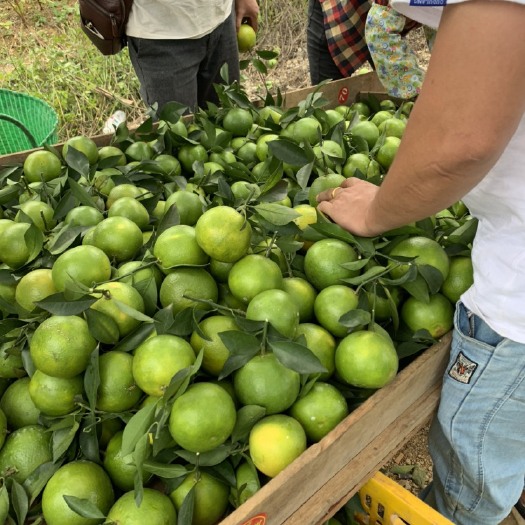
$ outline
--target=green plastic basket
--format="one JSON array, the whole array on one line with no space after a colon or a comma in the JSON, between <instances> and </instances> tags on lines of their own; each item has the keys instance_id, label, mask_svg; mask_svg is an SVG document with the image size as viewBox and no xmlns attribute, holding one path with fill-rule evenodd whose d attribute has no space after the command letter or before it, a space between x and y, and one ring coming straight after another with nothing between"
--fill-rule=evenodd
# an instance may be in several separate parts
<instances>
[{"instance_id":1,"label":"green plastic basket","mask_svg":"<svg viewBox=\"0 0 525 525\"><path fill-rule=\"evenodd\" d=\"M51 106L42 100L29 95L11 91L6 89L0 89L0 155L5 155L39 147L48 144L55 144L58 140L57 130L58 122L58 116Z\"/></svg>"}]
</instances>

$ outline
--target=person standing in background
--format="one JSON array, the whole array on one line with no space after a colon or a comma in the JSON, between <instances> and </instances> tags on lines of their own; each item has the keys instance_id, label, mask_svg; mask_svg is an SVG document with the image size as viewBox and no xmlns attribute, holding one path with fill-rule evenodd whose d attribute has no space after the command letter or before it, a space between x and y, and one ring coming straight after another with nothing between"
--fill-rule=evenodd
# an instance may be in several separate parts
<instances>
[{"instance_id":1,"label":"person standing in background","mask_svg":"<svg viewBox=\"0 0 525 525\"><path fill-rule=\"evenodd\" d=\"M413 98L419 94L421 89L425 72L418 62L417 55L408 42L406 37L410 31L423 26L428 47L431 51L435 35L435 31L406 17L382 1L375 2L368 11L365 29L365 37L377 75L390 96L406 99Z\"/></svg>"},{"instance_id":2,"label":"person standing in background","mask_svg":"<svg viewBox=\"0 0 525 525\"><path fill-rule=\"evenodd\" d=\"M370 5L369 0L309 0L308 9L307 48L311 82L314 86L325 79L335 80L351 76L358 69L366 63L372 64L371 57L365 39L365 22Z\"/></svg>"},{"instance_id":3,"label":"person standing in background","mask_svg":"<svg viewBox=\"0 0 525 525\"><path fill-rule=\"evenodd\" d=\"M525 476L525 255L525 37L525 0L439 0L445 7L436 6L437 0L392 0L393 9L432 28L439 26L422 89L413 107L399 150L381 186L352 177L343 182L341 187L320 193L318 209L354 235L372 237L439 212L461 199L479 222L472 249L474 283L457 302L449 361L444 373L439 408L430 428L429 448L433 463L433 479L424 500L457 525L496 525L505 519L522 494Z\"/></svg>"},{"instance_id":4,"label":"person standing in background","mask_svg":"<svg viewBox=\"0 0 525 525\"><path fill-rule=\"evenodd\" d=\"M206 107L207 102L217 103L218 99L213 85L223 83L220 72L223 65L228 64L228 84L240 79L237 31L244 19L256 30L259 8L256 0L229 0L134 0L126 28L130 58L140 83L141 96L148 107L158 103L158 108L171 101L176 101L188 107L192 111L197 107Z\"/></svg>"}]
</instances>

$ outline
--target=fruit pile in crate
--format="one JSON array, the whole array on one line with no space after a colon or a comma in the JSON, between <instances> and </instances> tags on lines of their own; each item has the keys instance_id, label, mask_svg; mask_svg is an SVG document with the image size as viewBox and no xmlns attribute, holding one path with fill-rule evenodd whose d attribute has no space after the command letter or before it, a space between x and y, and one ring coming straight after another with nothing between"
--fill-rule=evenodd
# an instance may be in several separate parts
<instances>
[{"instance_id":1,"label":"fruit pile in crate","mask_svg":"<svg viewBox=\"0 0 525 525\"><path fill-rule=\"evenodd\" d=\"M327 109L321 90L314 90L296 106L284 108L279 94L255 106L237 85L220 88L221 104L182 118L184 109L172 102L134 131L120 124L110 145L99 146L89 137L74 137L58 147L29 152L19 164L0 158L0 288L1 380L0 519L20 524L43 517L47 525L107 523L214 524L237 508L305 451L332 431L355 407L391 381L405 364L451 329L453 304L472 281L470 248L477 224L461 202L429 218L374 238L355 238L316 211L316 194L353 176L381 184L399 146L412 104L372 98Z\"/></svg>"}]
</instances>

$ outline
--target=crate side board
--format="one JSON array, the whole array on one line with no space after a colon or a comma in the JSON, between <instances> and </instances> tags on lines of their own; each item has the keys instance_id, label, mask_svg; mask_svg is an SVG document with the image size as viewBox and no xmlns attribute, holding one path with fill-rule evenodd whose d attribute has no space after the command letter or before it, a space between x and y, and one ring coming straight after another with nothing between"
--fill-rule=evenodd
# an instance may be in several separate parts
<instances>
[{"instance_id":1,"label":"crate side board","mask_svg":"<svg viewBox=\"0 0 525 525\"><path fill-rule=\"evenodd\" d=\"M384 89L375 72L367 73L331 82L321 86L312 86L288 92L283 94L283 105L286 109L297 105L302 101L311 93L318 91L322 93L324 98L328 101L326 108L334 107L339 104L349 104L358 99L358 95L363 92L386 96ZM0 156L0 167L22 163L28 154L41 148L37 148ZM114 138L114 134L101 134L90 137L96 143L98 147L106 146L112 143ZM51 146L61 150L64 143L62 142Z\"/></svg>"},{"instance_id":2,"label":"crate side board","mask_svg":"<svg viewBox=\"0 0 525 525\"><path fill-rule=\"evenodd\" d=\"M338 511L385 463L389 461L420 428L430 420L438 404L441 390L441 383L437 384L402 414L386 429L368 444L346 465L329 480L295 512L282 523L288 525L297 525L307 523L314 525L320 525L324 523Z\"/></svg>"},{"instance_id":3,"label":"crate side board","mask_svg":"<svg viewBox=\"0 0 525 525\"><path fill-rule=\"evenodd\" d=\"M246 523L250 518L259 514L266 515L266 525L285 524L290 517L309 502L333 478L340 475L346 478L341 495L336 498L338 503L343 502L365 482L407 438L409 433L420 429L431 415L437 405L437 395L448 356L451 336L447 334L441 341L425 351L399 374L393 382L377 391L318 443L311 446L296 460L277 476L265 485L245 503L222 521L220 525L238 525ZM326 514L333 507L323 495L319 503L323 508L315 511ZM397 424L399 433L395 438L386 439L393 424ZM355 472L339 474L351 464ZM403 423L403 419L413 413L411 422Z\"/></svg>"},{"instance_id":4,"label":"crate side board","mask_svg":"<svg viewBox=\"0 0 525 525\"><path fill-rule=\"evenodd\" d=\"M320 85L312 86L289 92L284 94L284 106L288 108L293 107L297 105L304 100L312 93L317 91L322 93L323 97L328 101L327 108L332 108L338 105L348 105L357 100L359 92L374 92L385 93L384 87L379 80L375 71L330 82Z\"/></svg>"}]
</instances>

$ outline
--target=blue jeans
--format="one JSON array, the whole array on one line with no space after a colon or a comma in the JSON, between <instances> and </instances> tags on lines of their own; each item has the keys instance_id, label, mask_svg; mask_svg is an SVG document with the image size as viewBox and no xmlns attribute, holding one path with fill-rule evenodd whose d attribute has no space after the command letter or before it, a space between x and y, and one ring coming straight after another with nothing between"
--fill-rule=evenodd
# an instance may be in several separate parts
<instances>
[{"instance_id":1,"label":"blue jeans","mask_svg":"<svg viewBox=\"0 0 525 525\"><path fill-rule=\"evenodd\" d=\"M213 85L223 83L220 73L221 67L226 63L228 67L229 83L240 80L239 61L234 12L224 22L209 34L197 39L167 40L147 39L128 37L128 45L131 62L140 82L141 97L148 106L158 103L159 110L167 102L176 101L188 107L193 112L197 106L206 109L208 100L216 105L219 101Z\"/></svg>"},{"instance_id":2,"label":"blue jeans","mask_svg":"<svg viewBox=\"0 0 525 525\"><path fill-rule=\"evenodd\" d=\"M500 336L478 317L472 314L459 302L455 316L455 326L449 363L445 372L439 408L430 430L429 446L434 465L433 482L424 500L457 525L497 525L507 516L523 491L525 474L525 346Z\"/></svg>"}]
</instances>

